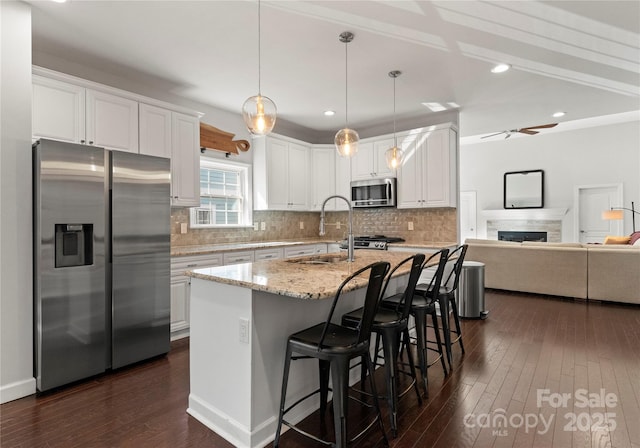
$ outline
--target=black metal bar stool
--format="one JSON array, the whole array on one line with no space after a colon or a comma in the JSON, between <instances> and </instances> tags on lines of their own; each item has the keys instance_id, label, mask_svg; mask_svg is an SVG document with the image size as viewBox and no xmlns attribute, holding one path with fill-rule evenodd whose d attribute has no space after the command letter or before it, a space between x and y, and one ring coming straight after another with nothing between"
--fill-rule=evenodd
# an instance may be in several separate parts
<instances>
[{"instance_id":1,"label":"black metal bar stool","mask_svg":"<svg viewBox=\"0 0 640 448\"><path fill-rule=\"evenodd\" d=\"M342 448L347 446L347 417L349 366L352 358L364 358L366 367L369 373L370 383L377 415L361 432L348 442L351 442L359 438L378 421L386 447L388 444L372 374L373 368L369 350L372 323L378 307L380 294L385 276L389 270L390 264L386 262L378 262L369 265L355 272L342 282L335 296L329 313L325 322L290 335L287 342L278 425L273 446L278 448L283 424L299 433L316 441L333 447ZM320 394L320 414L324 417L329 389L329 375L332 382L335 443L323 440L299 428L284 419L285 414L305 400L318 393ZM359 327L354 329L331 323L336 306L346 285L369 270L369 276L363 310L363 316ZM286 393L291 360L308 359L318 359L320 383L319 388L285 408Z\"/></svg>"},{"instance_id":2,"label":"black metal bar stool","mask_svg":"<svg viewBox=\"0 0 640 448\"><path fill-rule=\"evenodd\" d=\"M428 383L427 370L429 366L434 364L440 359L445 376L448 374L444 357L445 355L438 328L438 321L436 313L435 302L437 298L430 297L423 293L419 293L416 289L408 312L414 317L416 335L415 339L411 339L412 344L415 341L418 357L418 365L421 372L425 391L425 396L428 397ZM438 260L436 271L429 284L435 291L439 291L448 255L448 249L442 249L429 256L429 257L423 264L422 269L430 265L437 259ZM432 323L435 328L436 348L429 347L427 335L427 316L431 316ZM396 295L382 300L381 307L387 309L397 309L399 305L400 300ZM429 364L427 358L427 350L438 352L438 358ZM406 335L405 339L409 341L409 330L405 329ZM400 305L400 309L405 308Z\"/></svg>"},{"instance_id":3,"label":"black metal bar stool","mask_svg":"<svg viewBox=\"0 0 640 448\"><path fill-rule=\"evenodd\" d=\"M452 345L459 341L462 354L464 351L460 321L455 297L459 282L464 260L468 246L464 243L449 253L447 263L451 260L455 260L453 267L447 276L440 286L437 298L440 308L440 314L445 347L449 368L452 369ZM419 284L416 288L417 294L425 294L433 299L433 290L434 286L429 284ZM452 329L449 321L451 313L454 319L455 330ZM454 333L456 336L452 341L451 334Z\"/></svg>"},{"instance_id":4,"label":"black metal bar stool","mask_svg":"<svg viewBox=\"0 0 640 448\"><path fill-rule=\"evenodd\" d=\"M387 309L379 308L373 320L372 332L376 334L376 346L374 362L374 367L377 367L377 357L381 337L384 356L384 363L386 383L386 397L390 412L392 437L397 437L397 419L398 399L414 386L420 405L422 400L418 390L412 353L409 348L408 331L406 340L402 342L402 337L407 329L409 313L416 285L419 280L425 258L425 254L417 254L403 260L391 270L387 277L381 296L384 297L392 275L401 267L410 263L411 267L407 283L402 293L393 295L397 300L397 305L395 309ZM355 328L360 324L364 309L360 308L342 315L342 325ZM397 390L397 376L399 372L407 373L412 379L411 385L400 394ZM398 354L402 346L406 348L409 366L409 371L398 370ZM361 363L362 372L361 377L361 386L364 387L364 364Z\"/></svg>"}]
</instances>

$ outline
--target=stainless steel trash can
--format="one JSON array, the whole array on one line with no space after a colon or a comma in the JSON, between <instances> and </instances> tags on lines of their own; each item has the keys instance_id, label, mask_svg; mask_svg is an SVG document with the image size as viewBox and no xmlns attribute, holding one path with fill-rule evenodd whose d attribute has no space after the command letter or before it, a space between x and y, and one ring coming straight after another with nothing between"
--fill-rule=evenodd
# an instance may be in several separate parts
<instances>
[{"instance_id":1,"label":"stainless steel trash can","mask_svg":"<svg viewBox=\"0 0 640 448\"><path fill-rule=\"evenodd\" d=\"M485 308L484 285L484 263L473 261L464 261L461 270L459 283L455 298L459 316L463 318L478 318L483 319L487 317L488 312Z\"/></svg>"}]
</instances>

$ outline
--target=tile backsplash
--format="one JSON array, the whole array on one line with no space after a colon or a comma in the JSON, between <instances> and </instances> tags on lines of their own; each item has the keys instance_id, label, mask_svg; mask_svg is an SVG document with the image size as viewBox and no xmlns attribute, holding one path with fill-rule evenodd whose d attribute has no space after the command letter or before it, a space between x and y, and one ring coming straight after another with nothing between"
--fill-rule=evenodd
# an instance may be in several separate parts
<instances>
[{"instance_id":1,"label":"tile backsplash","mask_svg":"<svg viewBox=\"0 0 640 448\"><path fill-rule=\"evenodd\" d=\"M248 228L193 229L189 227L189 208L172 209L171 220L171 246L181 246L270 241L319 238L320 212L262 211L253 211L253 223L265 223L265 230L256 230L252 227ZM448 208L421 209L372 208L370 209L356 209L353 214L354 235L362 235L383 234L387 236L403 237L407 242L457 242L457 220L456 209ZM327 212L325 217L326 229L326 238L338 240L346 237L348 226L348 212ZM188 229L186 234L180 233L181 224L187 223ZM408 230L411 222L414 230Z\"/></svg>"}]
</instances>

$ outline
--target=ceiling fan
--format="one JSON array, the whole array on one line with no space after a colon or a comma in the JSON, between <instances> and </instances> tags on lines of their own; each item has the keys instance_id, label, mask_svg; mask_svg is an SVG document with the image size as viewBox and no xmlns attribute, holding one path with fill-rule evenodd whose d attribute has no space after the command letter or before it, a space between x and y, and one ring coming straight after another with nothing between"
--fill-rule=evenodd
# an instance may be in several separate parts
<instances>
[{"instance_id":1,"label":"ceiling fan","mask_svg":"<svg viewBox=\"0 0 640 448\"><path fill-rule=\"evenodd\" d=\"M534 135L540 132L535 129L540 129L551 128L555 127L559 123L554 123L550 124L540 125L528 127L516 129L502 131L481 137L482 139L502 134L506 134L505 139L509 138L512 134L517 133L521 133L529 135Z\"/></svg>"}]
</instances>

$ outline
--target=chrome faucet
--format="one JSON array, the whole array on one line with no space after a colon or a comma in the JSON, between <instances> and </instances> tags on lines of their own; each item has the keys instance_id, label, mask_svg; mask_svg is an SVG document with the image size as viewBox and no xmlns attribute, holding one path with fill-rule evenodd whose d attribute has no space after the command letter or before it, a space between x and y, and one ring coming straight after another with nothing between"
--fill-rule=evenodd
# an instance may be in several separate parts
<instances>
[{"instance_id":1,"label":"chrome faucet","mask_svg":"<svg viewBox=\"0 0 640 448\"><path fill-rule=\"evenodd\" d=\"M347 238L348 248L348 253L347 262L354 262L354 240L352 220L352 214L353 210L350 201L346 197L339 195L332 195L325 199L321 207L321 212L319 233L320 237L325 235L325 206L328 201L333 198L340 199L344 200L347 204L348 208L348 234Z\"/></svg>"}]
</instances>

